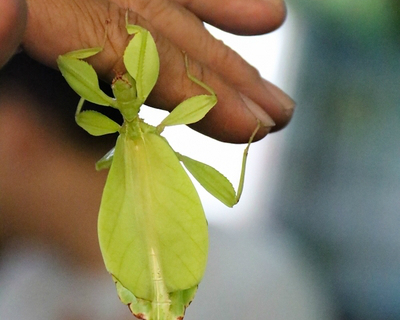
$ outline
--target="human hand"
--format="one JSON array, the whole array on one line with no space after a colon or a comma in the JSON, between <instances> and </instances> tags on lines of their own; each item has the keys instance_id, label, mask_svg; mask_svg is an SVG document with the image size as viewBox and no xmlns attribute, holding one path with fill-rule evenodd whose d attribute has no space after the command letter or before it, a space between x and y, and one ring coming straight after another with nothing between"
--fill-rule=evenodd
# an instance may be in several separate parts
<instances>
[{"instance_id":1,"label":"human hand","mask_svg":"<svg viewBox=\"0 0 400 320\"><path fill-rule=\"evenodd\" d=\"M186 52L190 60L189 65L191 73L212 87L218 95L219 102L203 120L192 126L197 130L219 140L233 142L246 142L256 125L256 117L265 123L266 127L261 130L256 138L261 138L271 130L271 125L275 122L274 130L282 128L290 119L294 105L293 101L277 88L261 78L258 71L245 62L241 57L221 42L213 38L203 26L202 21L209 22L225 30L241 34L259 34L274 30L283 22L285 15L285 7L282 0L134 0L87 0L83 1L71 0L50 1L46 0L27 0L29 10L26 30L22 43L24 50L35 59L49 66L56 67L56 59L59 55L72 50L102 45L107 26L107 38L103 52L89 59L91 63L103 79L111 81L116 72L125 72L122 57L129 38L125 30L125 10L130 9L129 22L140 25L151 31L156 41L160 57L160 75L157 83L146 104L170 111L184 99L203 92L201 88L194 84L187 78L182 52Z\"/></svg>"}]
</instances>

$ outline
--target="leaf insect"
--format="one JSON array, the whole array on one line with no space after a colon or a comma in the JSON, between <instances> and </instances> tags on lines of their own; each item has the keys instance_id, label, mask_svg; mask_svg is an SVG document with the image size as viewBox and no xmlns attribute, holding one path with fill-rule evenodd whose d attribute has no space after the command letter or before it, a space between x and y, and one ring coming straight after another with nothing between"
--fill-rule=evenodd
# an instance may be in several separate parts
<instances>
[{"instance_id":1,"label":"leaf insect","mask_svg":"<svg viewBox=\"0 0 400 320\"><path fill-rule=\"evenodd\" d=\"M112 83L113 97L106 95L99 87L99 80L92 66L83 60L100 52L102 47L73 51L58 57L57 62L60 70L68 83L81 97L75 115L77 124L91 134L96 136L119 132L115 147L96 163L96 169L110 168L103 193L98 220L98 237L105 265L114 280L118 294L122 302L128 305L132 313L139 319L158 320L168 320L183 319L186 308L193 299L206 267L208 248L207 221L198 195L181 162L206 190L230 207L238 202L243 187L245 167L248 149L260 125L254 131L244 152L241 177L237 194L228 179L212 167L175 152L161 134L165 127L198 122L217 102L217 96L211 88L190 74L186 54L185 61L188 77L209 93L192 97L182 102L156 127L145 123L137 114L156 83L159 72L159 58L155 42L150 32L139 26L129 24L126 18L126 31L133 36L125 50L123 58L127 72L121 76L117 76ZM122 126L95 110L81 111L85 100L100 105L113 107L119 110L124 120Z\"/></svg>"}]
</instances>

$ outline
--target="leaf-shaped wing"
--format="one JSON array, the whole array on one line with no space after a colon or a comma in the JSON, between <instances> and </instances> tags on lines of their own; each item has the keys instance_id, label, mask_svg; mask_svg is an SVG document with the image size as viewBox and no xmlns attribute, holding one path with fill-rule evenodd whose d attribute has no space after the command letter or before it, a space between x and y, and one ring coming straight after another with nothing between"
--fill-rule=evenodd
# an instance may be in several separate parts
<instances>
[{"instance_id":1,"label":"leaf-shaped wing","mask_svg":"<svg viewBox=\"0 0 400 320\"><path fill-rule=\"evenodd\" d=\"M199 197L190 179L166 140L153 133L147 133L140 137L133 139L122 133L118 138L111 167L104 191L99 216L98 227L100 246L107 269L122 285L139 299L154 301L157 295L155 288L161 284L168 294L194 287L200 282L204 272L207 258L208 244L207 224Z\"/></svg>"}]
</instances>

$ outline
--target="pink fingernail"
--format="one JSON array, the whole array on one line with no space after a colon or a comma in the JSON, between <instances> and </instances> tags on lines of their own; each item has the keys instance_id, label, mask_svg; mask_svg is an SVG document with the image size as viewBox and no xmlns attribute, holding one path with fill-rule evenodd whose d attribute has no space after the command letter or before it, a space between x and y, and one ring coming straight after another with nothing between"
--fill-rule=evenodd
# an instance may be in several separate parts
<instances>
[{"instance_id":1,"label":"pink fingernail","mask_svg":"<svg viewBox=\"0 0 400 320\"><path fill-rule=\"evenodd\" d=\"M275 126L275 123L268 113L267 114L263 108L262 108L248 97L242 94L240 94L243 100L252 114L259 120L260 120L264 127L271 127Z\"/></svg>"},{"instance_id":2,"label":"pink fingernail","mask_svg":"<svg viewBox=\"0 0 400 320\"><path fill-rule=\"evenodd\" d=\"M293 113L295 106L295 101L284 92L276 86L268 81L264 79L263 78L264 85L267 90L280 102L284 111L287 116L291 117Z\"/></svg>"}]
</instances>

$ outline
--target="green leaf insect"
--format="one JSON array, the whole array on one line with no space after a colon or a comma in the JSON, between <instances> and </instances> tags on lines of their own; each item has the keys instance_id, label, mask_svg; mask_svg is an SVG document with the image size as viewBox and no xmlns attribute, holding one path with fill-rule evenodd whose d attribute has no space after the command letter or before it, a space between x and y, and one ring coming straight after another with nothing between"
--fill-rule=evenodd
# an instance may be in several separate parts
<instances>
[{"instance_id":1,"label":"green leaf insect","mask_svg":"<svg viewBox=\"0 0 400 320\"><path fill-rule=\"evenodd\" d=\"M114 280L118 294L122 302L128 305L132 313L139 319L158 320L168 320L183 319L186 308L192 300L205 271L208 251L208 238L207 223L201 202L191 180L181 164L212 194L228 206L232 206L238 202L243 185L244 171L248 148L258 128L254 132L244 153L238 195L229 181L214 168L175 152L161 134L165 127L196 122L203 118L218 101L213 90L189 73L186 55L185 60L188 77L209 93L192 97L179 104L157 127L145 123L137 114L156 83L159 72L159 58L155 42L149 31L127 23L126 30L133 36L124 53L124 63L128 73L113 79L112 88L114 97L110 97L100 90L96 72L84 59L101 52L102 47L73 51L60 56L57 61L60 70L69 84L81 97L76 113L76 123L94 136L119 132L115 147L96 163L96 169L110 168L101 203L98 221L98 237L105 265ZM120 125L99 112L89 110L81 111L85 100L101 105L113 107L120 111L125 121Z\"/></svg>"}]
</instances>

